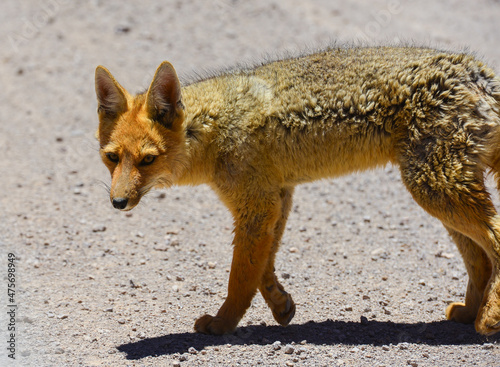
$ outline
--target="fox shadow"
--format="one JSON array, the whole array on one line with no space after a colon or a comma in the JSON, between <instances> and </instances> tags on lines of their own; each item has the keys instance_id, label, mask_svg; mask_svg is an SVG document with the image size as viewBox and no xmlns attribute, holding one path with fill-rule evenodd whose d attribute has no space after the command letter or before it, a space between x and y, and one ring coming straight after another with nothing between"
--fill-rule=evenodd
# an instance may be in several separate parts
<instances>
[{"instance_id":1,"label":"fox shadow","mask_svg":"<svg viewBox=\"0 0 500 367\"><path fill-rule=\"evenodd\" d=\"M489 337L482 336L476 333L473 325L466 325L448 321L440 321L412 324L375 321L369 321L365 319L360 322L327 320L322 322L308 322L304 324L294 324L287 327L275 326L252 326L240 327L233 335L213 336L194 333L179 333L144 339L139 341L121 345L116 348L121 352L126 353L126 358L130 360L136 360L152 356L168 355L187 352L190 347L194 347L199 352L206 347L230 344L235 345L251 344L256 345L267 345L279 340L282 344L299 343L305 340L308 344L325 345L341 344L354 345L364 345L368 344L376 346L401 343L405 342L432 345L470 345L500 340L499 336Z\"/></svg>"}]
</instances>

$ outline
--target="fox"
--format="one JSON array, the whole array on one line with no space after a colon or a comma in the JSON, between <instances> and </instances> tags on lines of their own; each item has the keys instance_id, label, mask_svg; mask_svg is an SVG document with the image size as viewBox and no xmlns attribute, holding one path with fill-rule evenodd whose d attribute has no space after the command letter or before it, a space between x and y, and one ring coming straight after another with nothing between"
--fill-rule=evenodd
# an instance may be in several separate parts
<instances>
[{"instance_id":1,"label":"fox","mask_svg":"<svg viewBox=\"0 0 500 367\"><path fill-rule=\"evenodd\" d=\"M253 65L242 65L181 84L174 67L167 60L159 65L148 89L144 93L129 94L103 65L96 68L95 79L99 125L96 135L102 160L111 173L110 198L113 208L124 211L132 210L150 190L178 185L208 185L226 206L234 219L233 255L226 298L215 316L205 314L195 321L194 330L201 333L219 335L234 332L256 293L260 292L278 324L286 327L295 315L296 305L275 274L274 263L292 204L294 188L300 184L391 164L399 168L404 185L418 204L432 216L440 220L457 246L469 275L464 302L450 302L445 311L446 319L474 325L478 334L491 335L500 331L500 220L485 183L486 175L492 174L500 190L500 80L490 68L472 54L411 46L333 46L318 51L269 60Z\"/></svg>"}]
</instances>

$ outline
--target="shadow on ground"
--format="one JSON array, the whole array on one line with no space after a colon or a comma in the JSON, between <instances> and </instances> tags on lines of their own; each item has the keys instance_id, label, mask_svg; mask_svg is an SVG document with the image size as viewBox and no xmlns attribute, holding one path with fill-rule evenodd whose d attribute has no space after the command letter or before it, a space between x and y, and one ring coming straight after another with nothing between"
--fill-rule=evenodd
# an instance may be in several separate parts
<instances>
[{"instance_id":1,"label":"shadow on ground","mask_svg":"<svg viewBox=\"0 0 500 367\"><path fill-rule=\"evenodd\" d=\"M396 344L404 342L431 345L458 345L479 344L499 340L498 336L488 338L477 334L472 325L465 325L447 321L413 324L373 321L367 321L360 323L328 320L323 322L310 322L300 325L291 325L285 328L280 326L254 326L240 327L234 335L216 336L210 336L194 333L187 333L173 334L141 340L136 342L121 345L116 348L120 351L126 353L126 358L134 360L152 356L168 355L187 352L188 348L193 347L199 351L209 346L215 346L228 344L237 345L265 345L278 341L284 344L306 340L308 344L325 345L341 344L352 345L379 345Z\"/></svg>"}]
</instances>

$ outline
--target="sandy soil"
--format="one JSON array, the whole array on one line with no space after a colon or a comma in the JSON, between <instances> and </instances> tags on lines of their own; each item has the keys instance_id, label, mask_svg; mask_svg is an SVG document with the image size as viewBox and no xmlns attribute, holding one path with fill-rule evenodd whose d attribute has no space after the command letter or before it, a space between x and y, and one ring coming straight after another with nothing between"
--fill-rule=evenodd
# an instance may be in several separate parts
<instances>
[{"instance_id":1,"label":"sandy soil","mask_svg":"<svg viewBox=\"0 0 500 367\"><path fill-rule=\"evenodd\" d=\"M277 262L277 273L297 303L297 313L289 328L277 326L259 294L234 335L216 338L193 333L193 321L205 312L214 313L225 297L231 251L231 216L207 187L174 188L152 194L128 215L112 209L102 181L109 182L108 172L100 161L93 135L97 125L93 78L95 66L103 63L131 92L146 89L158 64L167 58L183 77L288 50L318 47L333 42L363 41L369 44L406 42L455 49L469 48L500 72L500 2L492 0L416 1L403 0L303 1L133 1L3 0L0 13L1 50L0 167L1 176L0 267L3 277L0 313L0 364L15 365L8 357L8 253L16 254L16 362L18 366L245 366L249 365L368 366L500 366L499 337L479 337L471 326L447 322L443 316L447 303L463 299L467 278L460 256L439 222L422 212L403 188L396 167L301 186L296 192L293 210Z\"/></svg>"}]
</instances>

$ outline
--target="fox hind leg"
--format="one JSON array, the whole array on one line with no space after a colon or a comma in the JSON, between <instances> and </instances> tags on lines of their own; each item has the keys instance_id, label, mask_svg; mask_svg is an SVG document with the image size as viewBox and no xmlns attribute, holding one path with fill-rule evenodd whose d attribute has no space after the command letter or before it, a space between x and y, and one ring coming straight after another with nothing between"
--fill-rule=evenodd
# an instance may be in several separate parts
<instances>
[{"instance_id":1,"label":"fox hind leg","mask_svg":"<svg viewBox=\"0 0 500 367\"><path fill-rule=\"evenodd\" d=\"M445 149L440 151L441 156L435 159L429 154L426 161L412 164L411 159L405 161L401 168L403 181L416 201L428 212L442 221L451 233L464 258L470 281L468 289L468 298L465 304L451 304L447 311L448 317L465 322L471 322L477 306L478 310L475 319L476 331L487 336L500 331L500 220L492 203L483 182L483 173L480 168L456 164L464 158ZM433 166L427 162L439 162L443 165L451 164L451 167ZM487 283L478 306L479 294L485 282ZM474 248L473 244L479 245L482 251ZM469 156L469 161L478 161ZM485 260L485 254L489 261Z\"/></svg>"},{"instance_id":2,"label":"fox hind leg","mask_svg":"<svg viewBox=\"0 0 500 367\"><path fill-rule=\"evenodd\" d=\"M451 228L446 228L455 242L461 254L469 277L465 299L465 303L457 302L451 303L446 310L447 319L462 323L474 323L483 298L485 290L491 275L491 264L486 254L482 248L468 237Z\"/></svg>"}]
</instances>

